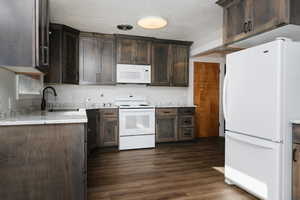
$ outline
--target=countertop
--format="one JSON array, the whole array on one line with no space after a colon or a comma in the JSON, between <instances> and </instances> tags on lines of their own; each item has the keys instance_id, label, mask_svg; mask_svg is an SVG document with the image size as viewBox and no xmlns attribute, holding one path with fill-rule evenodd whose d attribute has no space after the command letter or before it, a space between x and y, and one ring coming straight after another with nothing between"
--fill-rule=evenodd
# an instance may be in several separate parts
<instances>
[{"instance_id":1,"label":"countertop","mask_svg":"<svg viewBox=\"0 0 300 200\"><path fill-rule=\"evenodd\" d=\"M42 112L40 111L32 112L24 114L16 114L16 115L0 119L0 126L6 126L25 125L29 125L58 124L62 124L83 123L87 123L87 119L86 110L84 109L79 109L79 111L54 112Z\"/></svg>"},{"instance_id":2,"label":"countertop","mask_svg":"<svg viewBox=\"0 0 300 200\"><path fill-rule=\"evenodd\" d=\"M300 124L300 120L291 120L290 122L293 124L299 125Z\"/></svg>"},{"instance_id":3,"label":"countertop","mask_svg":"<svg viewBox=\"0 0 300 200\"><path fill-rule=\"evenodd\" d=\"M187 107L185 108L192 107L197 107L194 105L155 105L152 107L157 108L178 108ZM87 110L100 109L112 109L116 108L116 109L120 107L116 106L106 107L102 106L90 106L86 108Z\"/></svg>"},{"instance_id":4,"label":"countertop","mask_svg":"<svg viewBox=\"0 0 300 200\"><path fill-rule=\"evenodd\" d=\"M193 105L156 105L155 108L189 108L190 107L194 108L197 106Z\"/></svg>"},{"instance_id":5,"label":"countertop","mask_svg":"<svg viewBox=\"0 0 300 200\"><path fill-rule=\"evenodd\" d=\"M118 109L119 107L115 105L112 104L112 106L105 106L101 103L91 103L89 104L62 104L58 106L51 106L51 108L58 109L76 109L80 108L88 110L103 109ZM189 107L196 107L195 105L181 104L158 104L160 105L155 105L152 107L159 108L172 108Z\"/></svg>"}]
</instances>

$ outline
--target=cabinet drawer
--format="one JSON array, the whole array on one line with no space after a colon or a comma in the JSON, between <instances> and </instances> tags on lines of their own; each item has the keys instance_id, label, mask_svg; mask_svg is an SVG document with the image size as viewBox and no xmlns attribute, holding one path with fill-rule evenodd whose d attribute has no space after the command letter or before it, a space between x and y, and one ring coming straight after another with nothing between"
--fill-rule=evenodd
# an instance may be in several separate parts
<instances>
[{"instance_id":1,"label":"cabinet drawer","mask_svg":"<svg viewBox=\"0 0 300 200\"><path fill-rule=\"evenodd\" d=\"M194 115L195 111L195 108L191 107L187 108L180 108L178 109L178 113L181 115Z\"/></svg>"},{"instance_id":2,"label":"cabinet drawer","mask_svg":"<svg viewBox=\"0 0 300 200\"><path fill-rule=\"evenodd\" d=\"M179 140L182 141L189 140L193 140L194 138L194 128L179 128Z\"/></svg>"},{"instance_id":3,"label":"cabinet drawer","mask_svg":"<svg viewBox=\"0 0 300 200\"><path fill-rule=\"evenodd\" d=\"M182 116L180 117L179 118L179 127L193 127L194 125L194 117L192 116Z\"/></svg>"},{"instance_id":4,"label":"cabinet drawer","mask_svg":"<svg viewBox=\"0 0 300 200\"><path fill-rule=\"evenodd\" d=\"M100 112L103 117L118 117L118 109L112 108L114 109L101 109Z\"/></svg>"},{"instance_id":5,"label":"cabinet drawer","mask_svg":"<svg viewBox=\"0 0 300 200\"><path fill-rule=\"evenodd\" d=\"M167 116L170 115L177 115L177 109L175 108L164 108L162 109L156 109L156 114L159 115Z\"/></svg>"}]
</instances>

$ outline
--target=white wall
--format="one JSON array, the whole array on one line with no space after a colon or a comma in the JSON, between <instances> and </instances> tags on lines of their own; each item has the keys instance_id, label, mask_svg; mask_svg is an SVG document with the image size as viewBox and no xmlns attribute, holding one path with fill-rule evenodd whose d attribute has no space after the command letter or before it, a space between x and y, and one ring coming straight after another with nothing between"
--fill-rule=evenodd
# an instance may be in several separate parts
<instances>
[{"instance_id":1,"label":"white wall","mask_svg":"<svg viewBox=\"0 0 300 200\"><path fill-rule=\"evenodd\" d=\"M15 98L16 98L15 91L15 74L11 72L4 69L0 68L0 108L0 112L8 112L11 108L15 108L16 107L16 103Z\"/></svg>"},{"instance_id":2,"label":"white wall","mask_svg":"<svg viewBox=\"0 0 300 200\"><path fill-rule=\"evenodd\" d=\"M20 100L16 100L16 86L15 73L7 70L3 68L0 68L0 113L7 113L11 111L21 111L26 109L27 110L33 110L38 108L40 104L40 98L39 96L33 99L34 98L29 98Z\"/></svg>"},{"instance_id":3,"label":"white wall","mask_svg":"<svg viewBox=\"0 0 300 200\"><path fill-rule=\"evenodd\" d=\"M224 76L225 62L226 61L225 58L221 57L220 58L212 57L202 57L198 58L194 58L190 60L190 81L188 91L188 103L193 104L194 90L194 83L193 85L194 77L194 62L206 62L219 63L220 65L220 89L219 110L219 116L220 128L219 130L220 136L224 136L224 123L222 99L222 92Z\"/></svg>"},{"instance_id":4,"label":"white wall","mask_svg":"<svg viewBox=\"0 0 300 200\"><path fill-rule=\"evenodd\" d=\"M105 103L114 102L115 98L120 97L125 97L130 95L137 96L142 96L146 97L148 101L152 104L156 105L165 104L173 104L184 105L188 104L188 88L178 87L179 88L171 87L156 87L140 85L128 85L106 86L89 86L67 85L52 85L57 91L58 95L55 99L49 96L49 102L56 103L76 104L81 104L85 103L89 98L91 103L98 103L100 104Z\"/></svg>"}]
</instances>

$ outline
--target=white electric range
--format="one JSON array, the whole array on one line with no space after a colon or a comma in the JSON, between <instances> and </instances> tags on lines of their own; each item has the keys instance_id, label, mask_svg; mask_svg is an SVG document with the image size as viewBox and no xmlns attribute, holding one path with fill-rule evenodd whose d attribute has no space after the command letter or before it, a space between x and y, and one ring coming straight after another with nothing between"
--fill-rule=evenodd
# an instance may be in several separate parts
<instances>
[{"instance_id":1,"label":"white electric range","mask_svg":"<svg viewBox=\"0 0 300 200\"><path fill-rule=\"evenodd\" d=\"M135 97L129 96L131 97L119 98L115 99L115 105L119 106L119 150L141 149L148 148L155 148L155 107L148 104L145 97Z\"/></svg>"}]
</instances>

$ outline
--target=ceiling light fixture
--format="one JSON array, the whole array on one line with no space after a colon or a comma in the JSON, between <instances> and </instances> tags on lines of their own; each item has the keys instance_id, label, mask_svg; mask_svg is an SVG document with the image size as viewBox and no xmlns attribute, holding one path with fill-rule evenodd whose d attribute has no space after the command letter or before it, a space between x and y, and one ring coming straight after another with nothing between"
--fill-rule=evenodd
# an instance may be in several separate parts
<instances>
[{"instance_id":1,"label":"ceiling light fixture","mask_svg":"<svg viewBox=\"0 0 300 200\"><path fill-rule=\"evenodd\" d=\"M157 16L147 16L149 17L145 17L141 19L137 22L139 26L140 26L146 29L159 29L164 27L168 24L167 20L164 19L164 18Z\"/></svg>"}]
</instances>

